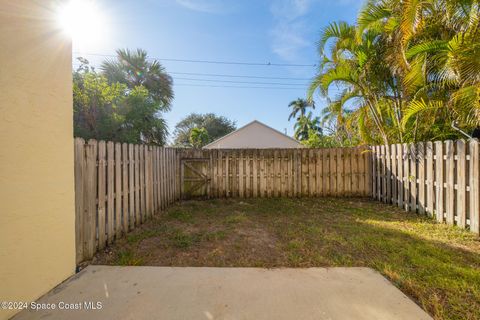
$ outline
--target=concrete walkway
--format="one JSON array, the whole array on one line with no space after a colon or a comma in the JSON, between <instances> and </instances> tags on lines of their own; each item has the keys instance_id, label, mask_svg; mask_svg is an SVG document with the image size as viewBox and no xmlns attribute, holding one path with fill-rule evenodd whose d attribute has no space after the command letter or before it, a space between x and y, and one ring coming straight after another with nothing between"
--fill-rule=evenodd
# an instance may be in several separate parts
<instances>
[{"instance_id":1,"label":"concrete walkway","mask_svg":"<svg viewBox=\"0 0 480 320\"><path fill-rule=\"evenodd\" d=\"M378 273L368 268L321 268L297 269L217 268L127 267L90 266L41 298L38 303L55 305L56 310L44 310L40 311L24 310L13 319L28 319L176 319L317 319L383 319L431 319L425 312ZM81 308L81 310L58 310L66 306ZM102 307L96 310L84 310L89 306Z\"/></svg>"}]
</instances>

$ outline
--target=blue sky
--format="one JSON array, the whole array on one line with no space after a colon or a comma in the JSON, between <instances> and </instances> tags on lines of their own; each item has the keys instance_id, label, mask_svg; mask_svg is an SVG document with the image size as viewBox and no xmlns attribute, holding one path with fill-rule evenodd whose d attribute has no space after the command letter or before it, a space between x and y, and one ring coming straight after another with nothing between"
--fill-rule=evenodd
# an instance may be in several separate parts
<instances>
[{"instance_id":1,"label":"blue sky","mask_svg":"<svg viewBox=\"0 0 480 320\"><path fill-rule=\"evenodd\" d=\"M104 58L90 54L114 54L116 48L142 48L148 51L150 57L161 58L249 62L312 65L317 63L316 43L320 30L331 21L341 20L353 22L362 3L360 0L236 0L146 0L142 1L124 0L96 0L105 20L106 31L100 42L80 46L74 42L74 57L81 55L90 60L93 65L99 65ZM241 126L255 119L263 122L283 132L286 127L288 134L293 134L293 122L288 122L288 103L299 97L305 97L308 80L315 75L315 67L269 66L257 66L161 61L168 73L204 73L302 79L265 79L201 76L173 74L175 98L172 105L172 111L164 115L172 131L177 122L191 112L213 112L236 121ZM275 87L276 89L214 87L213 86ZM229 81L262 82L276 84L259 84L224 82ZM190 78L219 81L198 81L178 78ZM324 102L317 97L318 110ZM193 84L202 86L189 86Z\"/></svg>"}]
</instances>

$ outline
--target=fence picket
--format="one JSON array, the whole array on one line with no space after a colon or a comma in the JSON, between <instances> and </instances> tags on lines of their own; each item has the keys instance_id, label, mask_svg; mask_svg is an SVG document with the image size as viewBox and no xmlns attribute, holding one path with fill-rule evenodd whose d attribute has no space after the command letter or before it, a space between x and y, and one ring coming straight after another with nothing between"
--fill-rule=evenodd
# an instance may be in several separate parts
<instances>
[{"instance_id":1,"label":"fence picket","mask_svg":"<svg viewBox=\"0 0 480 320\"><path fill-rule=\"evenodd\" d=\"M217 150L217 158L218 174L217 181L218 197L221 198L225 196L224 183L224 169L223 171L224 166L223 155L221 150Z\"/></svg>"},{"instance_id":2,"label":"fence picket","mask_svg":"<svg viewBox=\"0 0 480 320\"><path fill-rule=\"evenodd\" d=\"M325 196L329 196L330 194L330 167L329 163L330 159L330 154L329 149L323 149L322 151L323 155L322 160L322 170L323 176L322 183L323 195Z\"/></svg>"},{"instance_id":3,"label":"fence picket","mask_svg":"<svg viewBox=\"0 0 480 320\"><path fill-rule=\"evenodd\" d=\"M334 149L330 149L330 168L331 178L330 180L331 184L330 188L331 188L332 195L336 196L337 192L337 163L336 152L336 148L332 148Z\"/></svg>"},{"instance_id":4,"label":"fence picket","mask_svg":"<svg viewBox=\"0 0 480 320\"><path fill-rule=\"evenodd\" d=\"M122 147L120 143L116 143L115 146L115 191L114 189L115 195L115 213L114 217L115 223L115 238L118 238L121 233L122 227L122 163L121 165L122 157Z\"/></svg>"},{"instance_id":5,"label":"fence picket","mask_svg":"<svg viewBox=\"0 0 480 320\"><path fill-rule=\"evenodd\" d=\"M402 145L403 149L403 167L404 165L403 174L403 178L402 178L404 186L404 198L403 200L404 204L404 208L407 212L408 211L410 207L410 160L409 162L410 156L410 152L409 145L405 143Z\"/></svg>"},{"instance_id":6,"label":"fence picket","mask_svg":"<svg viewBox=\"0 0 480 320\"><path fill-rule=\"evenodd\" d=\"M138 145L134 145L134 168L135 200L135 226L139 226L141 222L141 214L140 207L141 209L140 200L140 149L139 151L140 146Z\"/></svg>"},{"instance_id":7,"label":"fence picket","mask_svg":"<svg viewBox=\"0 0 480 320\"><path fill-rule=\"evenodd\" d=\"M377 194L377 189L378 185L377 180L377 173L378 175L377 168L377 155L376 146L373 146L372 149L371 157L372 167L372 178L373 182L372 187L372 198L375 199ZM355 185L353 177L354 175L354 171L352 171L352 186L352 190L355 191ZM355 158L352 158L352 170L355 165Z\"/></svg>"},{"instance_id":8,"label":"fence picket","mask_svg":"<svg viewBox=\"0 0 480 320\"><path fill-rule=\"evenodd\" d=\"M359 180L360 195L365 196L369 195L368 183L367 179L370 175L367 175L368 165L368 156L365 151L365 148L362 146L358 148L358 158L359 162L357 170L358 170Z\"/></svg>"},{"instance_id":9,"label":"fence picket","mask_svg":"<svg viewBox=\"0 0 480 320\"><path fill-rule=\"evenodd\" d=\"M98 201L98 214L97 218L98 240L98 247L100 250L104 248L106 244L106 209L105 205L106 199L106 145L105 141L99 141L98 146L98 193L97 197Z\"/></svg>"},{"instance_id":10,"label":"fence picket","mask_svg":"<svg viewBox=\"0 0 480 320\"><path fill-rule=\"evenodd\" d=\"M245 194L245 150L244 152L243 150L239 152L237 160L238 164L238 197L244 198Z\"/></svg>"},{"instance_id":11,"label":"fence picket","mask_svg":"<svg viewBox=\"0 0 480 320\"><path fill-rule=\"evenodd\" d=\"M449 225L454 223L454 201L455 191L454 187L455 183L455 154L454 143L450 140L445 141L445 151L446 155L445 170L446 188L445 201L446 221Z\"/></svg>"},{"instance_id":12,"label":"fence picket","mask_svg":"<svg viewBox=\"0 0 480 320\"><path fill-rule=\"evenodd\" d=\"M434 153L434 146L432 142L426 142L426 178L427 182L426 186L427 190L426 191L426 195L427 213L430 217L434 217L434 210L435 188L434 181L435 177L434 166L434 161L433 157Z\"/></svg>"},{"instance_id":13,"label":"fence picket","mask_svg":"<svg viewBox=\"0 0 480 320\"><path fill-rule=\"evenodd\" d=\"M344 176L344 154L342 148L338 148L336 149L337 167L337 195L340 196L344 196L344 187L345 183Z\"/></svg>"},{"instance_id":14,"label":"fence picket","mask_svg":"<svg viewBox=\"0 0 480 320\"><path fill-rule=\"evenodd\" d=\"M146 203L145 176L146 167L145 150L145 146L143 145L139 145L139 159L138 157L139 163L139 195L140 203L139 220L142 224L145 218Z\"/></svg>"},{"instance_id":15,"label":"fence picket","mask_svg":"<svg viewBox=\"0 0 480 320\"><path fill-rule=\"evenodd\" d=\"M128 232L129 220L129 184L128 169L129 165L128 154L128 144L124 143L122 145L122 162L121 160L122 166L122 202L123 206L122 215L122 229L123 233Z\"/></svg>"},{"instance_id":16,"label":"fence picket","mask_svg":"<svg viewBox=\"0 0 480 320\"><path fill-rule=\"evenodd\" d=\"M410 211L416 212L417 208L417 180L418 176L417 171L417 161L416 163L417 155L417 151L414 144L409 145L410 151L410 158L409 156L410 162L409 176L410 184Z\"/></svg>"},{"instance_id":17,"label":"fence picket","mask_svg":"<svg viewBox=\"0 0 480 320\"><path fill-rule=\"evenodd\" d=\"M322 164L323 154L321 149L317 149L316 151L315 149L316 166L315 171L316 169L316 188L317 196L322 196L323 194L323 187L322 183L323 177L323 168Z\"/></svg>"},{"instance_id":18,"label":"fence picket","mask_svg":"<svg viewBox=\"0 0 480 320\"><path fill-rule=\"evenodd\" d=\"M107 192L107 211L106 220L107 242L109 244L113 242L114 236L114 166L115 162L114 145L110 140L107 144L107 181L106 179L107 185L106 184Z\"/></svg>"},{"instance_id":19,"label":"fence picket","mask_svg":"<svg viewBox=\"0 0 480 320\"><path fill-rule=\"evenodd\" d=\"M77 231L75 236L76 256L76 264L80 263L84 258L84 250L83 246L84 238L84 232L85 228L83 216L86 211L84 199L84 194L86 179L85 173L86 168L85 149L85 141L80 138L76 138L74 144L74 157L75 161L74 165L75 187L75 227Z\"/></svg>"},{"instance_id":20,"label":"fence picket","mask_svg":"<svg viewBox=\"0 0 480 320\"><path fill-rule=\"evenodd\" d=\"M97 141L93 140L89 140L85 150L86 159L85 168L85 174L86 180L84 184L84 192L83 190L84 198L85 214L83 218L83 224L85 232L83 234L84 246L83 244L84 259L91 259L96 251L96 228L97 224L96 219L97 210L96 206L97 194L97 181L98 177L97 156L98 150L97 145Z\"/></svg>"},{"instance_id":21,"label":"fence picket","mask_svg":"<svg viewBox=\"0 0 480 320\"><path fill-rule=\"evenodd\" d=\"M391 180L391 184L392 196L391 201L393 205L397 205L398 201L398 191L397 172L398 164L397 153L397 149L395 145L390 145L389 147L391 151Z\"/></svg>"},{"instance_id":22,"label":"fence picket","mask_svg":"<svg viewBox=\"0 0 480 320\"><path fill-rule=\"evenodd\" d=\"M359 180L360 175L358 173L359 165L358 167L359 162L358 155L358 148L354 148L354 153L352 156L352 188L353 192L356 196L360 194L360 178ZM378 165L380 164L379 158L380 156L380 150L381 149L377 148L375 154L376 159L377 167L375 168L377 181L379 181L380 177L380 173ZM376 192L377 199L380 199L380 189L381 191L380 185L382 184L376 183L377 187Z\"/></svg>"},{"instance_id":23,"label":"fence picket","mask_svg":"<svg viewBox=\"0 0 480 320\"><path fill-rule=\"evenodd\" d=\"M252 173L253 169L252 160L252 150L246 150L245 157L245 163L244 167L245 177L245 195L243 195L247 198L251 197L252 191Z\"/></svg>"},{"instance_id":24,"label":"fence picket","mask_svg":"<svg viewBox=\"0 0 480 320\"><path fill-rule=\"evenodd\" d=\"M403 208L404 204L404 182L403 177L404 161L403 154L404 156L402 145L400 144L396 144L395 146L397 150L398 170L397 183L398 183L397 187L398 193L398 200L397 204L399 208Z\"/></svg>"},{"instance_id":25,"label":"fence picket","mask_svg":"<svg viewBox=\"0 0 480 320\"><path fill-rule=\"evenodd\" d=\"M466 228L466 205L467 201L466 192L466 187L467 183L466 178L466 168L467 164L466 161L466 157L465 140L459 140L456 142L457 162L456 170L457 176L456 183L457 187L456 204L457 204L456 211L457 221L457 225L462 228Z\"/></svg>"},{"instance_id":26,"label":"fence picket","mask_svg":"<svg viewBox=\"0 0 480 320\"><path fill-rule=\"evenodd\" d=\"M392 190L392 184L391 163L391 154L390 145L386 145L385 148L386 165L385 167L386 173L385 177L386 183L386 197L384 200L385 203L391 203L392 195L391 196Z\"/></svg>"},{"instance_id":27,"label":"fence picket","mask_svg":"<svg viewBox=\"0 0 480 320\"><path fill-rule=\"evenodd\" d=\"M469 153L470 157L469 174L469 190L470 188L469 197L470 200L469 205L469 209L470 231L479 234L480 232L480 165L480 150L479 141L475 139L471 139L469 143Z\"/></svg>"},{"instance_id":28,"label":"fence picket","mask_svg":"<svg viewBox=\"0 0 480 320\"><path fill-rule=\"evenodd\" d=\"M133 229L135 225L135 177L135 166L134 149L134 145L129 143L128 147L128 151L129 175L129 212L128 210L129 216L129 230Z\"/></svg>"},{"instance_id":29,"label":"fence picket","mask_svg":"<svg viewBox=\"0 0 480 320\"><path fill-rule=\"evenodd\" d=\"M419 142L416 147L417 151L416 155L417 159L418 186L418 197L417 201L418 205L418 211L421 215L425 213L425 159L425 150L423 142Z\"/></svg>"},{"instance_id":30,"label":"fence picket","mask_svg":"<svg viewBox=\"0 0 480 320\"><path fill-rule=\"evenodd\" d=\"M443 203L444 195L444 179L443 170L444 166L443 155L444 157L443 148L443 142L437 141L435 144L435 174L436 172L435 181L435 215L438 222L443 222L444 214L444 207Z\"/></svg>"},{"instance_id":31,"label":"fence picket","mask_svg":"<svg viewBox=\"0 0 480 320\"><path fill-rule=\"evenodd\" d=\"M259 187L259 150L255 149L253 153L253 157L252 161L253 165L253 180L252 193L253 191L252 197L257 198L255 197L259 197L259 191L258 193Z\"/></svg>"}]
</instances>

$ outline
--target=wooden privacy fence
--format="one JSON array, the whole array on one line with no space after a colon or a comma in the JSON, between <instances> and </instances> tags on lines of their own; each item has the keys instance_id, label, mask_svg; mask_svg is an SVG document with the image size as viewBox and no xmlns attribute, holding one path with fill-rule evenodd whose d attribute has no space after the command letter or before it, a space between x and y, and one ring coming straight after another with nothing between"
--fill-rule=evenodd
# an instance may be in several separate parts
<instances>
[{"instance_id":1,"label":"wooden privacy fence","mask_svg":"<svg viewBox=\"0 0 480 320\"><path fill-rule=\"evenodd\" d=\"M76 263L92 258L95 252L102 249L116 239L139 225L151 216L181 198L187 199L197 197L211 198L232 197L272 197L369 195L371 188L370 154L365 147L337 149L289 149L203 150L164 148L151 146L90 140L86 143L82 138L75 138Z\"/></svg>"},{"instance_id":2,"label":"wooden privacy fence","mask_svg":"<svg viewBox=\"0 0 480 320\"><path fill-rule=\"evenodd\" d=\"M76 234L76 257L77 263L92 258L96 251L102 249L116 238L138 226L154 213L165 208L179 198L178 171L178 161L175 149L141 145L90 140L86 143L82 138L76 138L74 143L75 171Z\"/></svg>"},{"instance_id":3,"label":"wooden privacy fence","mask_svg":"<svg viewBox=\"0 0 480 320\"><path fill-rule=\"evenodd\" d=\"M440 142L442 141L411 144L384 145L372 147L372 154L373 170L372 175L373 181L372 196L378 200L396 205L407 210L435 217L437 221L464 228L468 227L472 232L479 233L480 229L480 202L479 171L480 157L478 140L473 139L467 142L463 140Z\"/></svg>"},{"instance_id":4,"label":"wooden privacy fence","mask_svg":"<svg viewBox=\"0 0 480 320\"><path fill-rule=\"evenodd\" d=\"M204 150L178 149L181 167L181 193L183 198L201 197L210 198L235 197L245 198L252 197L344 196L353 195L361 195L366 196L371 194L371 155L365 146L355 148L307 149L218 149Z\"/></svg>"},{"instance_id":5,"label":"wooden privacy fence","mask_svg":"<svg viewBox=\"0 0 480 320\"><path fill-rule=\"evenodd\" d=\"M276 197L357 196L372 196L378 200L396 205L407 210L427 214L442 222L454 224L478 233L480 228L479 144L477 140L436 142L367 147L319 149L218 149L206 150L180 149L90 140L86 142L78 137L75 142L76 263L92 258L96 251L100 250L153 215L181 198Z\"/></svg>"}]
</instances>

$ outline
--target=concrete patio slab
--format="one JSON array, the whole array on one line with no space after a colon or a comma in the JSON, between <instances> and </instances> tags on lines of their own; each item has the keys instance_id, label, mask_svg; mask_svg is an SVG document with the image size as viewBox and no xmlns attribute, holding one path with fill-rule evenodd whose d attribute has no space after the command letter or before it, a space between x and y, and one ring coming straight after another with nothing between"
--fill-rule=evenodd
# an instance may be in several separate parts
<instances>
[{"instance_id":1,"label":"concrete patio slab","mask_svg":"<svg viewBox=\"0 0 480 320\"><path fill-rule=\"evenodd\" d=\"M14 320L29 319L180 319L326 319L380 319L384 320L397 319L431 319L431 317L378 273L368 268L324 268L290 269L228 268L129 267L100 266L90 266L56 288L37 302L45 305L34 305L40 307L56 306L54 310L24 310L16 316ZM66 305L80 310L65 310Z\"/></svg>"}]
</instances>

